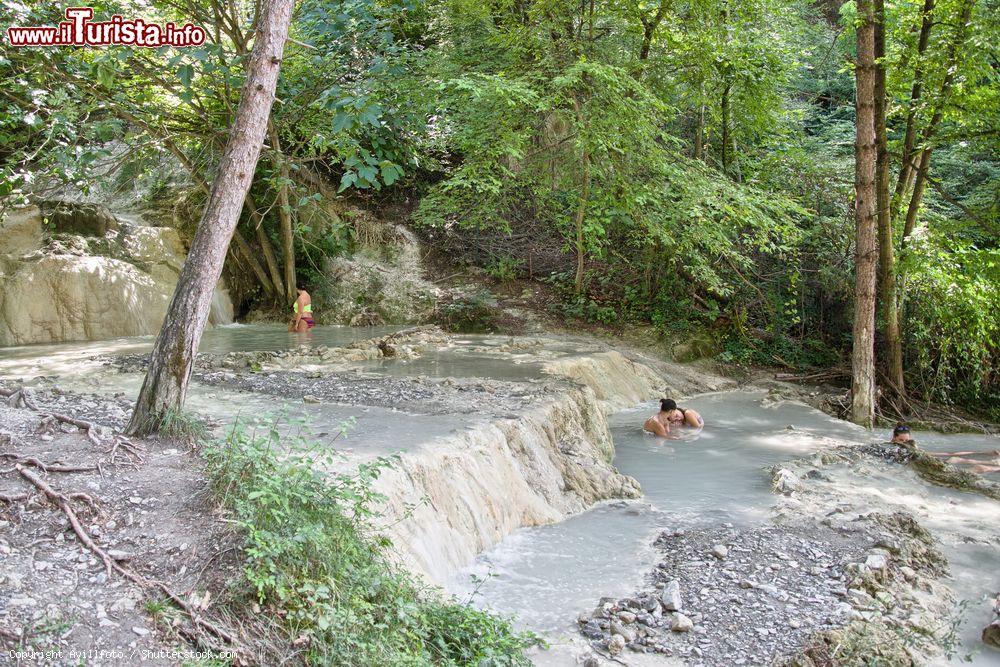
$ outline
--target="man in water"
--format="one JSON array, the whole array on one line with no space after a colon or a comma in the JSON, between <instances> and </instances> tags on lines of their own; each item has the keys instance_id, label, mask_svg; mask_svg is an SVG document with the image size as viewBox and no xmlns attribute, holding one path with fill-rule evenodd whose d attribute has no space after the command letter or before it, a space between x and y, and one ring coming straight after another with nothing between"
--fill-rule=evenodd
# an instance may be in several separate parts
<instances>
[{"instance_id":1,"label":"man in water","mask_svg":"<svg viewBox=\"0 0 1000 667\"><path fill-rule=\"evenodd\" d=\"M894 444L911 445L915 444L910 434L910 427L903 423L898 423L893 430L891 442Z\"/></svg>"},{"instance_id":2,"label":"man in water","mask_svg":"<svg viewBox=\"0 0 1000 667\"><path fill-rule=\"evenodd\" d=\"M667 406L670 402L668 398L661 400L661 408L659 412L649 417L644 424L644 430L660 437L669 437L670 427L669 411Z\"/></svg>"},{"instance_id":3,"label":"man in water","mask_svg":"<svg viewBox=\"0 0 1000 667\"><path fill-rule=\"evenodd\" d=\"M312 314L311 296L306 290L304 283L300 282L297 285L297 291L298 295L293 307L293 316L288 329L291 332L304 333L315 326Z\"/></svg>"}]
</instances>

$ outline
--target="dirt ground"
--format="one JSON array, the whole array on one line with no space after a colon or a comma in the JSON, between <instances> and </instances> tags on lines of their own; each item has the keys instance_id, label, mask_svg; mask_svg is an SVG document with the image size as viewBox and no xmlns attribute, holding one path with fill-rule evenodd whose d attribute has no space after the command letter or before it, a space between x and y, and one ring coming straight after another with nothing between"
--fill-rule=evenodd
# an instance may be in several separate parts
<instances>
[{"instance_id":1,"label":"dirt ground","mask_svg":"<svg viewBox=\"0 0 1000 667\"><path fill-rule=\"evenodd\" d=\"M218 521L198 456L182 443L159 440L133 443L134 450L122 442L114 453L116 417L123 413L116 400L41 392L28 396L37 409L0 403L0 588L0 662L12 664L43 664L66 665L175 664L199 658L199 650L189 641L203 633L166 598L168 589L199 615L209 608L233 567L234 542L226 526ZM142 586L106 566L101 557L77 538L68 515L29 479L30 475L64 498L95 546L147 584ZM93 438L77 426L45 418L52 413L89 421ZM85 408L71 414L62 412L69 403ZM5 394L14 388L0 386Z\"/></svg>"}]
</instances>

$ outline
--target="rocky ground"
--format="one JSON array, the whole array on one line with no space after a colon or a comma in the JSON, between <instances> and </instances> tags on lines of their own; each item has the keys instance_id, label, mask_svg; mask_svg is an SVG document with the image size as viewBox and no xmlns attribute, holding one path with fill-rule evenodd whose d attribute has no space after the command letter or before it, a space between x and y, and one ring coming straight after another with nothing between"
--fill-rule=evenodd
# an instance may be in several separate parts
<instances>
[{"instance_id":1,"label":"rocky ground","mask_svg":"<svg viewBox=\"0 0 1000 667\"><path fill-rule=\"evenodd\" d=\"M785 467L774 469L775 490L786 497L773 521L754 527L725 526L706 530L661 533L655 544L664 558L647 577L647 585L631 596L622 599L602 598L593 612L579 616L580 631L598 655L628 663L631 654L652 653L678 657L690 664L729 665L788 663L798 665L855 664L909 664L940 652L951 642L948 621L953 596L941 582L948 564L932 537L909 514L860 511L841 496L838 503L826 485L820 492L811 485L826 477L816 468L801 477Z\"/></svg>"},{"instance_id":2,"label":"rocky ground","mask_svg":"<svg viewBox=\"0 0 1000 667\"><path fill-rule=\"evenodd\" d=\"M29 407L15 397L9 398L18 408L0 401L0 633L4 650L11 663L75 665L134 664L145 658L152 664L175 664L198 657L184 638L196 639L203 632L181 616L178 606L167 602L168 590L197 614L211 607L223 581L233 572L235 544L225 526L216 520L199 458L181 443L124 441L114 433L124 419L122 400L49 392L28 395ZM90 539L93 549L80 540L77 528ZM136 575L134 581L118 568ZM52 652L45 659L37 652ZM41 488L47 485L55 498Z\"/></svg>"},{"instance_id":3,"label":"rocky ground","mask_svg":"<svg viewBox=\"0 0 1000 667\"><path fill-rule=\"evenodd\" d=\"M810 530L769 526L748 529L731 527L685 532L663 532L655 543L664 557L648 579L651 586L626 599L603 601L593 613L580 617L582 633L614 656L624 650L680 656L698 664L715 665L761 664L796 651L812 633L844 625L853 610L848 593L848 564L865 560L866 549L873 546L871 536L864 531Z\"/></svg>"},{"instance_id":4,"label":"rocky ground","mask_svg":"<svg viewBox=\"0 0 1000 667\"><path fill-rule=\"evenodd\" d=\"M263 372L251 374L209 371L196 373L194 377L199 383L302 400L307 403L332 403L392 408L424 414L477 414L490 417L515 417L542 397L565 389L565 384L556 381L508 382L498 380L450 378L437 379L424 377L400 378L350 372L340 373L300 372Z\"/></svg>"}]
</instances>

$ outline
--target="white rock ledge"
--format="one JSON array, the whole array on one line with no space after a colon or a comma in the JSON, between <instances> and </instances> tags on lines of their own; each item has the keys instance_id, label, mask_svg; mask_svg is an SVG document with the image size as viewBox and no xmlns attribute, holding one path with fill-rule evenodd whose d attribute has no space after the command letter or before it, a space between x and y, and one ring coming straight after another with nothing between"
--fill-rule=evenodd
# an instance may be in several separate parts
<instances>
[{"instance_id":1,"label":"white rock ledge","mask_svg":"<svg viewBox=\"0 0 1000 667\"><path fill-rule=\"evenodd\" d=\"M637 498L641 492L636 479L620 474L613 465L614 447L606 418L608 412L661 396L665 382L645 365L631 361L615 351L558 361L546 369L553 374L566 376L580 385L544 402L518 418L498 420L440 440L402 456L399 464L381 476L378 489L388 497L386 512L387 529L402 564L435 584L443 584L452 574L518 528L555 523L606 498Z\"/></svg>"}]
</instances>

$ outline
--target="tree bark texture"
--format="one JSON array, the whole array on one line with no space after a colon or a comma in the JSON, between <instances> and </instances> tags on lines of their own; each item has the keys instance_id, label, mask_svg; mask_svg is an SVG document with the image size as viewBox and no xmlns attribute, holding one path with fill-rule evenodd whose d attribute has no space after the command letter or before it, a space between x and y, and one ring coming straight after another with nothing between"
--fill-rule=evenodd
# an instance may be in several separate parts
<instances>
[{"instance_id":1,"label":"tree bark texture","mask_svg":"<svg viewBox=\"0 0 1000 667\"><path fill-rule=\"evenodd\" d=\"M861 23L857 29L856 94L855 189L855 211L856 233L855 260L856 271L852 361L852 384L850 417L853 422L868 428L874 427L875 395L874 341L877 249L876 242L876 142L874 116L875 61L875 39L874 10L871 0L858 0L858 13Z\"/></svg>"},{"instance_id":2,"label":"tree bark texture","mask_svg":"<svg viewBox=\"0 0 1000 667\"><path fill-rule=\"evenodd\" d=\"M903 372L902 345L899 321L892 221L890 214L889 185L889 160L886 123L886 106L887 102L885 56L885 17L884 0L873 0L875 18L874 39L875 74L874 83L874 121L876 148L876 198L880 281L879 286L879 301L881 305L886 351L886 370L891 391L898 396L905 396L905 386Z\"/></svg>"},{"instance_id":3,"label":"tree bark texture","mask_svg":"<svg viewBox=\"0 0 1000 667\"><path fill-rule=\"evenodd\" d=\"M257 33L237 114L202 216L197 228L163 324L150 355L148 370L127 430L132 435L144 435L157 430L168 412L182 408L194 360L209 313L214 289L221 275L223 264L256 168L275 94L284 45L286 41L294 0L268 0L263 3L257 24Z\"/></svg>"}]
</instances>

